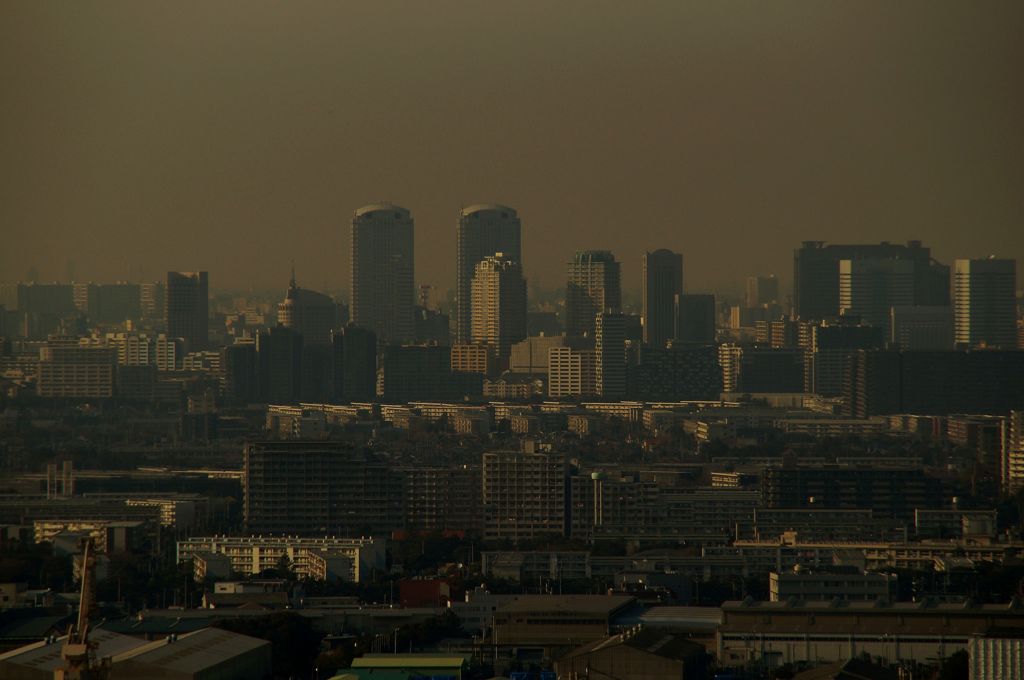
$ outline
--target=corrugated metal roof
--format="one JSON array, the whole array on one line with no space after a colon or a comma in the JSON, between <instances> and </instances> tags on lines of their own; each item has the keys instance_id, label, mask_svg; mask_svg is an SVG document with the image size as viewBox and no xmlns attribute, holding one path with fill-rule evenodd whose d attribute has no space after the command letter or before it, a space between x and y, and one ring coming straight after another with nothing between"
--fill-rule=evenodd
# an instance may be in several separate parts
<instances>
[{"instance_id":1,"label":"corrugated metal roof","mask_svg":"<svg viewBox=\"0 0 1024 680\"><path fill-rule=\"evenodd\" d=\"M25 646L0 655L0 664L12 664L41 670L52 671L60 667L63 663L61 655L66 635L49 644L44 641ZM148 645L146 641L102 629L95 629L89 632L89 639L98 645L96 652L97 658L112 657Z\"/></svg>"},{"instance_id":2,"label":"corrugated metal roof","mask_svg":"<svg viewBox=\"0 0 1024 680\"><path fill-rule=\"evenodd\" d=\"M461 668L466 662L466 657L449 655L413 654L368 654L352 660L352 668Z\"/></svg>"},{"instance_id":3,"label":"corrugated metal roof","mask_svg":"<svg viewBox=\"0 0 1024 680\"><path fill-rule=\"evenodd\" d=\"M151 642L142 647L114 657L114 664L129 660L139 664L149 664L182 673L194 673L221 663L225 660L251 651L265 645L270 645L269 641L215 628L206 628L180 637L173 641L163 640Z\"/></svg>"}]
</instances>

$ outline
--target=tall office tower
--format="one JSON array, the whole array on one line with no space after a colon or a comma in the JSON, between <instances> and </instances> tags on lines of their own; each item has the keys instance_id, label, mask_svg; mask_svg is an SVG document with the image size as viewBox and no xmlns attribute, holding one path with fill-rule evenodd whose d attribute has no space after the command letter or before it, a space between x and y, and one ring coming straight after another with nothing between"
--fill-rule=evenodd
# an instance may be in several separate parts
<instances>
[{"instance_id":1,"label":"tall office tower","mask_svg":"<svg viewBox=\"0 0 1024 680\"><path fill-rule=\"evenodd\" d=\"M907 245L886 243L865 245L827 245L820 241L805 241L800 249L794 250L794 283L793 298L794 314L801 319L808 320L829 318L839 314L839 261L872 258L907 260L913 262L914 280L913 305L949 305L949 267L932 260L929 248L922 247L920 241L909 241Z\"/></svg>"},{"instance_id":2,"label":"tall office tower","mask_svg":"<svg viewBox=\"0 0 1024 680\"><path fill-rule=\"evenodd\" d=\"M903 350L948 350L954 348L954 324L952 306L893 306L891 310L890 328L891 332L889 339L894 347Z\"/></svg>"},{"instance_id":3,"label":"tall office tower","mask_svg":"<svg viewBox=\"0 0 1024 680\"><path fill-rule=\"evenodd\" d=\"M710 294L684 294L679 297L677 315L679 325L675 338L679 343L690 344L713 344L716 339L716 319L715 296Z\"/></svg>"},{"instance_id":4,"label":"tall office tower","mask_svg":"<svg viewBox=\"0 0 1024 680\"><path fill-rule=\"evenodd\" d=\"M198 272L168 272L166 287L165 320L167 336L183 338L187 344L187 351L198 351L206 348L208 341L208 274L204 271Z\"/></svg>"},{"instance_id":5,"label":"tall office tower","mask_svg":"<svg viewBox=\"0 0 1024 680\"><path fill-rule=\"evenodd\" d=\"M520 219L514 209L499 205L475 205L462 209L457 224L457 277L453 315L456 343L469 343L472 332L472 281L478 264L487 257L501 252L512 260L522 263Z\"/></svg>"},{"instance_id":6,"label":"tall office tower","mask_svg":"<svg viewBox=\"0 0 1024 680\"><path fill-rule=\"evenodd\" d=\"M242 405L250 403L256 400L258 393L256 346L253 342L230 345L221 348L221 365L220 392L226 403L233 405Z\"/></svg>"},{"instance_id":7,"label":"tall office tower","mask_svg":"<svg viewBox=\"0 0 1024 680\"><path fill-rule=\"evenodd\" d=\"M379 341L386 343L398 343L412 339L414 335L414 231L413 218L407 209L391 204L374 204L357 209L352 220L351 243L351 310L352 322L375 333Z\"/></svg>"},{"instance_id":8,"label":"tall office tower","mask_svg":"<svg viewBox=\"0 0 1024 680\"><path fill-rule=\"evenodd\" d=\"M376 397L377 367L377 338L371 331L348 324L343 330L332 332L333 356L333 400L341 403L362 402L372 402Z\"/></svg>"},{"instance_id":9,"label":"tall office tower","mask_svg":"<svg viewBox=\"0 0 1024 680\"><path fill-rule=\"evenodd\" d=\"M596 390L598 395L609 400L623 400L626 396L626 318L625 314L601 312L596 316L595 341L596 367Z\"/></svg>"},{"instance_id":10,"label":"tall office tower","mask_svg":"<svg viewBox=\"0 0 1024 680\"><path fill-rule=\"evenodd\" d=\"M260 400L267 403L286 404L299 402L301 394L303 337L289 328L278 326L268 329L258 331L256 338L257 366L257 376Z\"/></svg>"},{"instance_id":11,"label":"tall office tower","mask_svg":"<svg viewBox=\"0 0 1024 680\"><path fill-rule=\"evenodd\" d=\"M526 336L527 289L520 262L500 252L483 258L476 266L471 286L471 343L488 345L499 362L506 363L509 358L512 344L523 340Z\"/></svg>"},{"instance_id":12,"label":"tall office tower","mask_svg":"<svg viewBox=\"0 0 1024 680\"><path fill-rule=\"evenodd\" d=\"M890 319L892 306L914 305L914 263L906 260L873 258L844 259L839 262L839 311L843 316L858 316L863 323L882 328L884 337L890 336Z\"/></svg>"},{"instance_id":13,"label":"tall office tower","mask_svg":"<svg viewBox=\"0 0 1024 680\"><path fill-rule=\"evenodd\" d=\"M664 347L668 341L675 338L678 325L676 314L677 310L676 301L683 293L683 262L682 255L665 249L644 253L642 265L643 275L642 303L643 307L643 342L653 347Z\"/></svg>"},{"instance_id":14,"label":"tall office tower","mask_svg":"<svg viewBox=\"0 0 1024 680\"><path fill-rule=\"evenodd\" d=\"M278 323L301 334L305 345L329 345L331 341L331 331L337 327L338 307L330 296L314 291L297 287L293 271L285 299L278 304Z\"/></svg>"},{"instance_id":15,"label":"tall office tower","mask_svg":"<svg viewBox=\"0 0 1024 680\"><path fill-rule=\"evenodd\" d=\"M567 529L566 493L568 466L564 455L547 452L502 451L484 453L482 459L483 501L485 539L490 540L510 539L515 543L540 536L563 535Z\"/></svg>"},{"instance_id":16,"label":"tall office tower","mask_svg":"<svg viewBox=\"0 0 1024 680\"><path fill-rule=\"evenodd\" d=\"M758 275L747 277L745 301L747 310L779 302L779 289L778 280L775 275L763 276Z\"/></svg>"},{"instance_id":17,"label":"tall office tower","mask_svg":"<svg viewBox=\"0 0 1024 680\"><path fill-rule=\"evenodd\" d=\"M955 342L959 345L970 347L981 346L1011 348L1016 347L1016 261L1012 259L990 259L960 259L955 261L954 291Z\"/></svg>"},{"instance_id":18,"label":"tall office tower","mask_svg":"<svg viewBox=\"0 0 1024 680\"><path fill-rule=\"evenodd\" d=\"M621 281L620 266L610 251L577 251L573 261L567 264L568 278L566 292L566 335L570 337L594 337L595 317L600 312L621 312Z\"/></svg>"}]
</instances>

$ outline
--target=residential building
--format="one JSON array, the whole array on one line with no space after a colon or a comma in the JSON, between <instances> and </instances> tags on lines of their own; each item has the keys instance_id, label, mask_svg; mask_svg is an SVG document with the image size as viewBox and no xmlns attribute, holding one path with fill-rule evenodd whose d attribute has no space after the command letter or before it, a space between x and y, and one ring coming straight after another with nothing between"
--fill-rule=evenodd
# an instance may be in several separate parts
<instances>
[{"instance_id":1,"label":"residential building","mask_svg":"<svg viewBox=\"0 0 1024 680\"><path fill-rule=\"evenodd\" d=\"M564 535L567 531L567 517L566 494L568 467L564 454L550 452L512 451L484 452L482 477L483 487L484 535L487 540L511 539L516 543L541 536Z\"/></svg>"},{"instance_id":2,"label":"residential building","mask_svg":"<svg viewBox=\"0 0 1024 680\"><path fill-rule=\"evenodd\" d=\"M566 335L570 337L593 337L595 328L595 316L601 312L621 312L621 282L620 265L610 251L578 251L573 260L567 264L566 313Z\"/></svg>"},{"instance_id":3,"label":"residential building","mask_svg":"<svg viewBox=\"0 0 1024 680\"><path fill-rule=\"evenodd\" d=\"M300 537L287 535L275 536L197 536L177 541L177 563L187 562L198 555L223 555L231 558L231 571L247 575L259 575L269 569L276 569L284 557L299 578L312 574L316 567L316 561L326 555L347 557L350 561L350 571L345 576L345 580L360 583L369 581L386 570L386 541L379 538L347 538L330 536Z\"/></svg>"},{"instance_id":4,"label":"residential building","mask_svg":"<svg viewBox=\"0 0 1024 680\"><path fill-rule=\"evenodd\" d=\"M117 358L116 350L108 347L82 345L74 338L51 338L39 351L39 359L37 371L36 394L41 397L58 398L108 398L113 396Z\"/></svg>"},{"instance_id":5,"label":"residential building","mask_svg":"<svg viewBox=\"0 0 1024 680\"><path fill-rule=\"evenodd\" d=\"M626 397L627 389L626 360L625 315L619 313L601 312L596 315L595 324L596 394L608 400L620 400Z\"/></svg>"},{"instance_id":6,"label":"residential building","mask_svg":"<svg viewBox=\"0 0 1024 680\"><path fill-rule=\"evenodd\" d=\"M471 306L470 335L472 343L487 345L500 364L508 365L512 345L526 338L526 310L527 304L526 283L520 262L503 253L499 252L485 257L477 263L471 285Z\"/></svg>"},{"instance_id":7,"label":"residential building","mask_svg":"<svg viewBox=\"0 0 1024 680\"><path fill-rule=\"evenodd\" d=\"M452 311L455 323L455 342L460 343L469 343L472 335L472 311L473 307L471 289L477 265L486 258L501 252L514 262L522 263L521 238L521 222L515 210L506 206L481 204L462 209L457 223L456 284L456 301Z\"/></svg>"},{"instance_id":8,"label":"residential building","mask_svg":"<svg viewBox=\"0 0 1024 680\"><path fill-rule=\"evenodd\" d=\"M892 306L912 306L915 301L915 265L913 261L890 258L863 258L859 259L843 259L839 261L839 310L841 315L859 317L862 323L883 329L883 337L889 337L891 333L890 324Z\"/></svg>"},{"instance_id":9,"label":"residential building","mask_svg":"<svg viewBox=\"0 0 1024 680\"><path fill-rule=\"evenodd\" d=\"M384 464L373 458L334 442L296 441L248 442L243 453L243 515L246 529L251 532L311 535L382 533L402 526L404 519L402 480Z\"/></svg>"}]
</instances>

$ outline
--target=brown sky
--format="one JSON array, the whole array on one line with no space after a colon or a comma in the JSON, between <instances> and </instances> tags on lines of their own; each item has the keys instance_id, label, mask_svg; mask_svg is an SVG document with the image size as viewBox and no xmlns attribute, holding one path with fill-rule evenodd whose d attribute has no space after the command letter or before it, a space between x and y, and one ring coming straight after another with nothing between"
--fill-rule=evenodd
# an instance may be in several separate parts
<instances>
[{"instance_id":1,"label":"brown sky","mask_svg":"<svg viewBox=\"0 0 1024 680\"><path fill-rule=\"evenodd\" d=\"M1021 2L577 2L247 2L3 2L0 16L0 281L21 278L32 264L45 279L64 278L71 259L78 279L115 280L143 268L154 279L168 269L209 269L213 287L285 286L291 257L308 287L348 287L348 222L355 207L387 199L412 209L417 229L417 280L448 288L454 281L454 221L460 205L494 201L517 207L523 220L526 273L548 287L561 284L565 262L576 248L611 248L622 262L626 288L637 288L643 249L666 247L684 252L688 289L736 288L747 274L776 272L789 282L793 247L805 239L860 241L923 239L942 260L993 254L1024 259L1024 7Z\"/></svg>"}]
</instances>

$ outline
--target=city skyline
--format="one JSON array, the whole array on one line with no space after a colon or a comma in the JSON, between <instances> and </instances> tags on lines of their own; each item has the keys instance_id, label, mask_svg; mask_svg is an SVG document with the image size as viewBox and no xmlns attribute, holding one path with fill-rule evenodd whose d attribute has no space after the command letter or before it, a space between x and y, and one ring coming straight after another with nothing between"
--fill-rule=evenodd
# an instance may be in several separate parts
<instances>
[{"instance_id":1,"label":"city skyline","mask_svg":"<svg viewBox=\"0 0 1024 680\"><path fill-rule=\"evenodd\" d=\"M549 288L560 286L560 265L576 248L609 249L622 261L625 288L638 286L642 252L666 247L687 257L690 290L741 290L745 277L771 262L783 288L790 287L790 244L813 238L834 243L923 240L941 262L979 257L1024 258L1024 209L1018 197L1024 141L1017 124L1024 107L1013 66L1024 59L1015 29L1024 9L1010 4L983 13L953 4L903 5L865 9L787 5L746 15L726 9L649 5L644 14L594 6L585 14L526 3L513 8L322 7L303 12L253 3L244 17L218 6L203 8L210 25L234 23L232 39L155 8L85 4L56 13L34 6L5 6L0 31L5 57L0 75L12 105L5 110L0 215L10 245L0 255L0 280L19 280L34 265L42 280L83 280L158 279L166 270L209 270L223 288L276 287L294 258L311 288L346 288L347 216L359 206L386 197L417 215L417 279L447 291L455 285L455 221L459 208L481 201L513 206L524 220L523 251L527 279ZM441 47L456 41L475 57L462 62ZM390 25L393 39L377 42L372 26Z\"/></svg>"}]
</instances>

